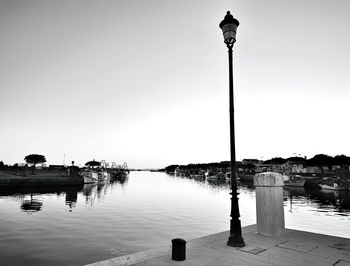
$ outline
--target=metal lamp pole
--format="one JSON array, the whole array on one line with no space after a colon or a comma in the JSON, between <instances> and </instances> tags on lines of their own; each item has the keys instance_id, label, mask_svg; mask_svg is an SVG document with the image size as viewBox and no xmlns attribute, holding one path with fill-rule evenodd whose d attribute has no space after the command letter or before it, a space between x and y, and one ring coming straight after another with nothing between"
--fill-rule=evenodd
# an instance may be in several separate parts
<instances>
[{"instance_id":1,"label":"metal lamp pole","mask_svg":"<svg viewBox=\"0 0 350 266\"><path fill-rule=\"evenodd\" d=\"M230 162L231 170L231 209L230 232L230 236L227 243L228 246L237 247L242 247L246 245L242 237L242 233L241 226L239 208L238 201L237 182L235 162L236 162L235 153L234 111L234 105L233 82L233 46L236 40L236 31L239 24L239 21L232 16L228 10L227 13L223 21L219 25L223 32L224 37L224 41L228 47L229 59L229 100L230 122L230 142L231 164Z\"/></svg>"}]
</instances>

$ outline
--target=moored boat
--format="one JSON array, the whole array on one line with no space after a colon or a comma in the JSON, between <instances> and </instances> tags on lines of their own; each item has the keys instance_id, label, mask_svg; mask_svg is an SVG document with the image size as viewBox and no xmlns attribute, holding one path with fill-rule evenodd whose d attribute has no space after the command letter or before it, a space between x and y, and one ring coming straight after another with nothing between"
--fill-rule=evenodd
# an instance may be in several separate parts
<instances>
[{"instance_id":1,"label":"moored boat","mask_svg":"<svg viewBox=\"0 0 350 266\"><path fill-rule=\"evenodd\" d=\"M212 169L208 170L207 171L204 176L205 176L205 180L209 181L224 180L225 180L225 176L222 172L218 172L214 170L210 170Z\"/></svg>"},{"instance_id":2,"label":"moored boat","mask_svg":"<svg viewBox=\"0 0 350 266\"><path fill-rule=\"evenodd\" d=\"M110 175L111 179L115 180L119 180L121 181L125 180L128 176L129 174L129 170L125 169L117 168L118 169L113 169L110 171Z\"/></svg>"},{"instance_id":3,"label":"moored boat","mask_svg":"<svg viewBox=\"0 0 350 266\"><path fill-rule=\"evenodd\" d=\"M200 174L195 174L194 177L194 179L199 180L203 179L204 175Z\"/></svg>"},{"instance_id":4,"label":"moored boat","mask_svg":"<svg viewBox=\"0 0 350 266\"><path fill-rule=\"evenodd\" d=\"M342 191L347 191L348 189L348 188L344 186L340 186L335 182L332 184L320 184L318 185L322 188L321 189L327 190Z\"/></svg>"},{"instance_id":5,"label":"moored boat","mask_svg":"<svg viewBox=\"0 0 350 266\"><path fill-rule=\"evenodd\" d=\"M218 179L218 177L214 175L210 175L212 176L207 176L206 175L205 180L210 181L217 181Z\"/></svg>"},{"instance_id":6,"label":"moored boat","mask_svg":"<svg viewBox=\"0 0 350 266\"><path fill-rule=\"evenodd\" d=\"M110 179L110 174L106 171L100 171L96 174L98 174L98 181L101 182L106 181Z\"/></svg>"},{"instance_id":7,"label":"moored boat","mask_svg":"<svg viewBox=\"0 0 350 266\"><path fill-rule=\"evenodd\" d=\"M254 174L247 174L237 173L236 176L237 180L244 181L253 181L254 179Z\"/></svg>"},{"instance_id":8,"label":"moored boat","mask_svg":"<svg viewBox=\"0 0 350 266\"><path fill-rule=\"evenodd\" d=\"M227 181L231 181L231 172L229 171L225 173L225 178Z\"/></svg>"},{"instance_id":9,"label":"moored boat","mask_svg":"<svg viewBox=\"0 0 350 266\"><path fill-rule=\"evenodd\" d=\"M304 187L306 180L301 178L301 176L299 175L288 175L282 174L282 177L284 182L284 186L289 187Z\"/></svg>"},{"instance_id":10,"label":"moored boat","mask_svg":"<svg viewBox=\"0 0 350 266\"><path fill-rule=\"evenodd\" d=\"M82 176L84 181L84 185L85 184L97 183L99 179L98 177L98 173L94 171L89 170L85 170L80 172L80 176Z\"/></svg>"},{"instance_id":11,"label":"moored boat","mask_svg":"<svg viewBox=\"0 0 350 266\"><path fill-rule=\"evenodd\" d=\"M305 180L303 179L295 179L293 180L288 180L284 181L284 186L295 187L304 187L305 183Z\"/></svg>"},{"instance_id":12,"label":"moored boat","mask_svg":"<svg viewBox=\"0 0 350 266\"><path fill-rule=\"evenodd\" d=\"M113 169L113 171L111 173L111 177L116 180L120 181L124 181L128 178L130 170L129 172L129 170L126 162L125 162L121 165L120 165Z\"/></svg>"},{"instance_id":13,"label":"moored boat","mask_svg":"<svg viewBox=\"0 0 350 266\"><path fill-rule=\"evenodd\" d=\"M319 183L319 187L324 190L344 191L350 190L349 189L349 183L344 180L339 178L340 177L324 177Z\"/></svg>"}]
</instances>

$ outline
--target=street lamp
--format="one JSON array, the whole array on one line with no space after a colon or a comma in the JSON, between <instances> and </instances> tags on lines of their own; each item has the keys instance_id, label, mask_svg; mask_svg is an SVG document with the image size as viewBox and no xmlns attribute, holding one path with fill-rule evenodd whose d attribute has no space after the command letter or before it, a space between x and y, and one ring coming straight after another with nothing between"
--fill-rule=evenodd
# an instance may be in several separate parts
<instances>
[{"instance_id":1,"label":"street lamp","mask_svg":"<svg viewBox=\"0 0 350 266\"><path fill-rule=\"evenodd\" d=\"M240 217L238 201L237 183L235 161L236 163L235 152L235 144L234 121L234 105L233 82L233 68L232 64L233 58L232 54L233 46L236 40L236 31L239 24L239 21L232 16L228 10L227 13L223 21L219 25L222 30L225 42L228 48L229 58L229 99L230 121L230 141L231 163L230 162L231 170L231 209L230 232L230 236L228 240L227 245L234 247L241 247L246 246L242 237Z\"/></svg>"}]
</instances>

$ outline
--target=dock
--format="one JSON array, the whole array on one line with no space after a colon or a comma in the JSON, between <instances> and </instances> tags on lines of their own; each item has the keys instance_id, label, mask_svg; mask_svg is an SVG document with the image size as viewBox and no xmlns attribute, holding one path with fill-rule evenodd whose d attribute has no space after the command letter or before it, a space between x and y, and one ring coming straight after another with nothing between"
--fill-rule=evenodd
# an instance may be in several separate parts
<instances>
[{"instance_id":1,"label":"dock","mask_svg":"<svg viewBox=\"0 0 350 266\"><path fill-rule=\"evenodd\" d=\"M83 178L74 173L74 175L68 173L68 171L64 171L60 172L56 171L38 171L34 174L29 172L24 175L18 174L8 171L0 171L0 189L12 188L19 189L21 188L36 187L65 186L70 185L83 185Z\"/></svg>"},{"instance_id":2,"label":"dock","mask_svg":"<svg viewBox=\"0 0 350 266\"><path fill-rule=\"evenodd\" d=\"M274 265L283 266L307 265L320 266L350 266L350 239L289 229L285 229L285 232L279 236L265 236L258 234L256 225L251 225L246 227L242 228L243 236L246 246L242 248L236 248L227 246L227 242L229 235L229 231L211 235L188 241L186 247L186 260L182 261L174 261L171 257L171 243L169 239L169 246L140 252L90 264L87 266L118 266L127 265L150 266L176 265L201 266L210 265L225 266L238 265L245 266L249 265L256 266Z\"/></svg>"}]
</instances>

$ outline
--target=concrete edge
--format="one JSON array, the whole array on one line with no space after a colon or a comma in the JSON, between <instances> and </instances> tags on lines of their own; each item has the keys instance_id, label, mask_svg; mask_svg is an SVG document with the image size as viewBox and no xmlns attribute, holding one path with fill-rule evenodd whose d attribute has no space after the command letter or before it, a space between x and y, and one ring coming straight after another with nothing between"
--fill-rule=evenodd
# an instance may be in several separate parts
<instances>
[{"instance_id":1,"label":"concrete edge","mask_svg":"<svg viewBox=\"0 0 350 266\"><path fill-rule=\"evenodd\" d=\"M125 266L130 265L151 259L163 256L169 254L170 257L171 247L171 243L169 246L142 251L114 258L85 265L86 266ZM229 231L224 231L222 232L205 236L190 240L186 244L186 249L189 249L201 246L216 240L218 235L223 234L229 236ZM256 224L242 227L242 231L248 232L256 230Z\"/></svg>"},{"instance_id":2,"label":"concrete edge","mask_svg":"<svg viewBox=\"0 0 350 266\"><path fill-rule=\"evenodd\" d=\"M91 264L85 265L88 266L123 266L130 265L150 259L160 257L169 253L171 246L168 247L165 247L152 249L135 253L130 254L110 259L104 261L96 262Z\"/></svg>"}]
</instances>

